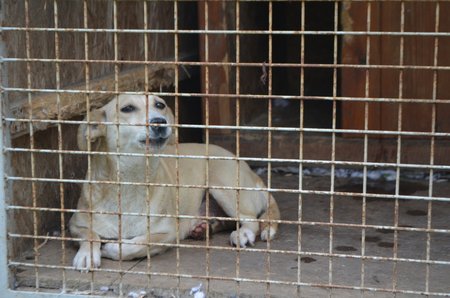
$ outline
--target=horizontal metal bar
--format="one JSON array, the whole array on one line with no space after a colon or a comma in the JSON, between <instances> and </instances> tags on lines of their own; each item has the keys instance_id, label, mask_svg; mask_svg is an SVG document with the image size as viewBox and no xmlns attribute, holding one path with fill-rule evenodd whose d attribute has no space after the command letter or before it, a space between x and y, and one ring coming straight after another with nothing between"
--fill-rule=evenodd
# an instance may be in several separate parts
<instances>
[{"instance_id":1,"label":"horizontal metal bar","mask_svg":"<svg viewBox=\"0 0 450 298\"><path fill-rule=\"evenodd\" d=\"M245 157L210 156L202 155L165 154L161 153L130 153L108 152L92 151L70 150L44 149L14 148L16 147L5 147L4 152L28 152L50 154L73 154L97 156L111 156L144 157L155 157L166 158L189 159L220 160L243 161L250 162L295 163L305 165L328 165L347 166L364 166L378 168L395 168L435 170L450 170L450 165L424 164L412 164L377 162L368 162L329 160L294 159Z\"/></svg>"},{"instance_id":2,"label":"horizontal metal bar","mask_svg":"<svg viewBox=\"0 0 450 298\"><path fill-rule=\"evenodd\" d=\"M289 132L300 132L321 133L356 134L380 135L428 137L450 137L450 132L431 132L409 131L377 130L352 129L312 128L285 127L251 126L247 125L243 126L233 125L217 125L195 124L152 124L148 123L126 124L118 122L81 121L75 120L64 120L42 119L35 119L17 118L5 117L4 121L12 122L39 123L62 124L99 124L115 126L119 125L124 126L168 126L178 128L205 129L230 130L243 131L266 131Z\"/></svg>"},{"instance_id":3,"label":"horizontal metal bar","mask_svg":"<svg viewBox=\"0 0 450 298\"><path fill-rule=\"evenodd\" d=\"M200 279L217 280L228 281L243 282L293 286L303 286L328 289L332 288L335 289L360 290L376 292L402 293L406 294L427 295L431 295L449 297L450 293L438 292L433 292L406 290L387 288L381 288L367 287L353 286L339 285L327 283L322 284L320 283L310 283L294 281L286 281L266 279L256 279L237 277L232 277L208 275L204 276L202 275L198 275L175 273L153 272L139 271L127 271L127 274L151 276L176 277L192 279ZM71 270L76 270L72 267L59 265L50 265L34 264L22 262L9 262L10 266L20 266L46 269ZM91 270L94 272L103 272L123 274L123 271L111 269L101 269L97 268ZM303 253L299 254L303 256Z\"/></svg>"},{"instance_id":4,"label":"horizontal metal bar","mask_svg":"<svg viewBox=\"0 0 450 298\"><path fill-rule=\"evenodd\" d=\"M56 32L61 33L65 32L74 33L124 33L128 34L132 33L143 34L215 34L238 35L321 35L344 36L346 35L353 36L391 36L406 37L411 36L416 37L420 36L433 37L450 37L450 32L432 32L405 31L401 32L397 31L355 31L305 30L215 30L211 29L201 30L165 29L120 29L98 28L61 28L39 27L21 27L5 26L0 29L7 32L14 31L23 32Z\"/></svg>"},{"instance_id":5,"label":"horizontal metal bar","mask_svg":"<svg viewBox=\"0 0 450 298\"><path fill-rule=\"evenodd\" d=\"M330 191L308 190L289 189L265 188L237 187L230 187L207 185L209 186L199 185L171 184L151 183L142 182L106 181L85 180L77 179L38 178L34 178L13 176L5 176L5 179L11 181L23 181L63 183L90 183L112 185L124 185L147 186L169 187L182 188L220 189L223 190L250 191L264 191L272 193L282 193L305 194L328 195L358 197L373 198L414 200L433 201L450 202L450 197L445 197L414 196L404 195L375 194L369 193L365 194L361 193Z\"/></svg>"},{"instance_id":6,"label":"horizontal metal bar","mask_svg":"<svg viewBox=\"0 0 450 298\"><path fill-rule=\"evenodd\" d=\"M63 63L115 64L134 65L156 65L187 66L219 66L242 67L261 67L263 63L253 62L213 62L207 61L203 62L189 61L172 61L150 60L146 61L136 60L102 60L80 59L60 59L38 58L25 58L3 57L0 61L5 63L26 62ZM269 63L265 62L265 67L306 68L331 68L344 69L348 68L355 69L384 69L407 70L427 70L446 71L450 70L450 66L440 65L401 65L373 64L369 65L363 64L349 64L343 63L339 64L329 63Z\"/></svg>"},{"instance_id":7,"label":"horizontal metal bar","mask_svg":"<svg viewBox=\"0 0 450 298\"><path fill-rule=\"evenodd\" d=\"M193 215L176 215L153 213L121 212L100 211L73 209L64 209L44 207L20 206L15 206L11 205L5 209L8 210L50 212L80 213L89 214L114 215L143 217L166 218L191 219L211 220L230 221L255 222L262 223L274 223L290 225L311 226L331 227L367 229L378 229L394 231L433 233L448 234L450 233L450 229L424 228L408 227L384 225L356 224L347 223L314 221L292 220L285 220L281 219L277 220L271 219L253 219L247 218L229 217ZM73 238L53 237L47 238L50 236L38 236L41 237L45 237L42 239L65 240L74 240L81 241L84 239ZM10 236L20 237L20 234L9 233Z\"/></svg>"},{"instance_id":8,"label":"horizontal metal bar","mask_svg":"<svg viewBox=\"0 0 450 298\"><path fill-rule=\"evenodd\" d=\"M244 249L238 247L228 246L223 246L211 245L207 243L198 244L182 243L171 243L149 242L147 243L136 243L141 245L165 247L172 248L207 249L221 251L243 251L251 253L266 253L290 255L300 255L322 257L344 258L366 260L381 261L404 262L423 264L444 265L450 265L450 261L416 259L410 258L388 257L365 255L333 253L315 252L310 251L306 252L295 250L290 251L270 248L261 248L247 247ZM37 236L22 234L9 234L7 235L13 238L20 238L44 240L49 239L49 240L68 241L83 241L109 243L122 243L120 244L130 243L125 240L120 241L116 240L103 239L98 241L74 238L58 239L53 239L58 237ZM66 267L66 269L75 269L72 267ZM43 265L46 266L54 266L52 265Z\"/></svg>"},{"instance_id":9,"label":"horizontal metal bar","mask_svg":"<svg viewBox=\"0 0 450 298\"><path fill-rule=\"evenodd\" d=\"M387 98L357 97L329 96L290 95L276 94L271 95L257 94L227 94L205 93L197 93L193 92L189 93L179 92L156 92L151 92L152 95L162 96L195 97L228 98L232 98L235 99L240 98L257 100L262 99L313 100L341 101L358 102L378 102L401 103L416 103L439 104L446 104L450 103L450 99L411 98ZM129 95L147 95L150 93L144 91L140 92L136 91L115 91L93 90L50 89L28 88L12 87L0 86L1 90L5 92L41 93L60 94L66 93L87 95L88 94L102 94L111 95L111 96L120 94Z\"/></svg>"}]
</instances>

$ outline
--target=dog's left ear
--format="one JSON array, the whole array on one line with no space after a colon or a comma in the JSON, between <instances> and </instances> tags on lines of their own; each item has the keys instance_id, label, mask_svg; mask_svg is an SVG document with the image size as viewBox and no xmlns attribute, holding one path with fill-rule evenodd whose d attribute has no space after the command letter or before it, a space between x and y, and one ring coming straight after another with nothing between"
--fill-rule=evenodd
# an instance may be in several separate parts
<instances>
[{"instance_id":1,"label":"dog's left ear","mask_svg":"<svg viewBox=\"0 0 450 298\"><path fill-rule=\"evenodd\" d=\"M87 141L93 143L99 140L99 138L106 136L106 125L101 123L96 124L81 124L78 129L77 141L79 149L83 151L87 150ZM101 109L96 109L89 112L90 121L95 122L106 122L106 114L105 110ZM84 121L88 120L85 116Z\"/></svg>"}]
</instances>

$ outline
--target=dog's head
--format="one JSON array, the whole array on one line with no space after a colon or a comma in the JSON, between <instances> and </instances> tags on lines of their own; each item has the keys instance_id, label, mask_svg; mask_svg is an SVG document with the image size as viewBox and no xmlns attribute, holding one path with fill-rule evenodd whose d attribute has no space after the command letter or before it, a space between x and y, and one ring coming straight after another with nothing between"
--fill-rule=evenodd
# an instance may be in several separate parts
<instances>
[{"instance_id":1,"label":"dog's head","mask_svg":"<svg viewBox=\"0 0 450 298\"><path fill-rule=\"evenodd\" d=\"M91 142L94 148L104 145L108 151L115 151L118 146L122 152L133 152L145 150L147 147L153 150L161 149L168 141L172 134L172 129L170 125L174 123L174 117L172 112L163 99L156 96L134 95L119 95L101 108L90 111L89 119L93 122L113 122L118 124L94 124L88 125L84 124L80 125L78 132L78 145L81 150L87 150L87 141Z\"/></svg>"}]
</instances>

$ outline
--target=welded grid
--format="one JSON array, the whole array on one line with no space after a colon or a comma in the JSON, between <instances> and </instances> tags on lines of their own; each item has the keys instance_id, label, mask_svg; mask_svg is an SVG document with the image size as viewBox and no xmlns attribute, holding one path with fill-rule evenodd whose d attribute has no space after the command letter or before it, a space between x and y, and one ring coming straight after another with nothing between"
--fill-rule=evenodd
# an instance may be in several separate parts
<instances>
[{"instance_id":1,"label":"welded grid","mask_svg":"<svg viewBox=\"0 0 450 298\"><path fill-rule=\"evenodd\" d=\"M179 101L181 97L203 96L205 101L204 125L174 124L175 134L178 140L178 128L200 128L205 130L205 143L210 144L210 130L227 129L236 133L236 158L230 159L268 163L267 189L240 187L223 187L223 189L264 191L275 193L289 193L298 194L299 205L298 220L280 220L279 223L298 226L298 243L296 251L272 249L270 240L265 248L248 248L244 251L264 254L266 279L247 278L240 273L240 248L212 246L208 234L205 242L197 245L185 244L178 238L175 244L167 245L176 248L176 273L172 275L150 271L153 258L148 258L146 271L132 273L147 276L150 284L153 276L173 276L178 279L177 288L179 292L181 278L201 278L207 281L207 290L211 280L228 280L236 282L236 292L240 294L240 287L247 283L265 284L265 295L271 294L271 285L281 285L296 286L300 295L303 286L325 288L333 296L333 289L350 289L412 294L430 294L429 283L429 267L433 264L449 266L450 262L430 259L431 233L449 234L450 230L431 228L432 205L434 201L450 202L448 197L433 197L433 180L429 181L428 196L400 195L400 170L405 169L421 169L429 172L432 178L434 171L449 171L450 165L434 165L435 138L450 138L450 132L436 132L437 71L448 71L450 67L438 65L439 37L449 37L449 32L439 32L440 4L436 2L436 22L435 32L404 32L405 2L401 2L401 32L378 32L370 30L370 16L367 20L368 32L339 31L339 1L334 2L334 31L307 31L304 24L305 2L301 2L302 23L300 31L273 30L272 1L268 5L269 9L268 30L239 30L239 1L236 1L236 30L209 30L208 25L208 2L204 2L205 29L183 30L177 26L178 4L174 2L174 29L148 29L146 22L141 29L117 29L117 1L113 1L114 29L98 29L88 28L87 18L88 0L84 1L84 28L58 28L58 1L53 1L55 28L30 28L29 22L28 0L24 0L26 27L3 26L4 31L16 32L24 31L26 36L26 58L4 57L3 63L25 62L27 66L27 88L3 86L3 93L19 92L27 96L28 104L32 106L33 92L55 93L56 105L60 110L60 96L65 93L78 93L86 97L86 109L90 108L90 95L127 93L134 94L149 94L145 92L119 92L119 64L138 64L147 67L154 64L175 65L174 90L169 92L151 92L160 96L175 96L175 117L179 123ZM91 155L132 156L155 156L155 154L129 154L114 152L75 151L62 149L62 124L96 123L62 119L58 111L57 119L34 119L31 112L28 118L11 117L2 112L5 123L23 122L28 125L30 148L25 149L8 145L3 146L5 153L28 152L31 158L31 177L6 176L7 182L22 181L30 183L32 190L32 206L9 205L7 210L25 210L33 212L33 235L9 233L9 238L28 238L33 240L35 250L41 247L42 241L61 240L63 255L61 265L65 263L66 240L73 239L65 234L64 226L66 213L78 211L64 208L64 183L82 183L86 181L63 178L63 154L88 155L88 178L89 184L104 183L112 185L133 185L174 187L178 190L180 186L209 189L220 187L209 185L179 185L179 180L174 184L137 183L121 181L94 181L89 179ZM402 131L402 103L431 103L429 98L403 98L403 71L410 69L428 69L433 71L432 132ZM333 35L333 91L331 96L305 96L304 91L304 68L329 68L330 64L308 64L304 62L304 35ZM300 101L300 127L275 127L272 123L272 99L275 95L272 90L274 67L300 67L300 95L288 95L281 98ZM209 92L209 66L230 66L236 69L236 120L236 125L210 125L209 98L222 98L225 94ZM123 33L141 34L146 42L148 33L174 34L174 61L152 61L148 56L148 49L145 45L145 61L123 61L119 59L118 36ZM295 190L274 188L271 183L272 165L276 162L288 162L297 164L301 174L304 164L330 166L330 191L306 190L302 188L303 177L299 174L299 188ZM420 66L403 65L403 43L406 36L429 36L435 39L434 65ZM400 36L400 65L370 65L370 37L379 36ZM369 91L370 84L369 73L370 69L399 69L399 96L394 98L370 98ZM369 130L369 102L391 102L399 104L397 131ZM301 63L273 63L272 58L273 37L276 33L298 35L301 40ZM365 65L338 64L338 39L345 35L366 36L367 48ZM398 262L426 263L426 287L423 291L405 290L396 288ZM413 231L427 233L427 251L426 260L403 258L397 256L398 235L399 231ZM366 87L364 98L338 96L338 71L342 68L360 68L366 71ZM367 228L392 230L394 234L394 257L380 257L365 255L365 233ZM240 34L260 34L268 37L268 61L263 63L240 62ZM367 193L367 167L391 167L396 169L396 180L395 195L383 195ZM393 288L375 288L364 285L365 260L384 260L394 263ZM332 128L304 128L304 102L308 99L332 101ZM395 224L391 226L365 224L367 198L389 198L395 200ZM403 227L399 225L399 202L406 199L428 201L427 228ZM431 137L429 164L404 164L401 159L403 136ZM256 98L268 100L268 123L266 127L240 125L240 99ZM364 134L364 162L336 160L336 134ZM220 33L236 37L236 62L210 62L208 58L209 48L209 34ZM370 135L387 135L397 138L396 162L369 162L367 155ZM312 132L327 133L331 136L332 152L329 160L312 160L303 159L304 134ZM335 201L343 195L362 198L362 224L347 224L335 222L333 216ZM240 68L254 66L267 68L267 94L241 94L239 87ZM308 194L330 196L330 213L329 222L302 221L302 196ZM362 194L335 191L335 169L340 166L361 166L364 172ZM263 158L243 157L239 155L240 131L266 131L268 136L267 156ZM364 102L364 129L337 129L337 102ZM205 61L199 62L179 61L178 36L185 33L205 35ZM361 284L357 286L341 285L334 283L333 265L336 258L361 259ZM272 158L272 132L298 132L300 145L299 159ZM339 227L353 227L361 230L361 255L335 253L333 247L334 236L333 229ZM300 256L322 256L328 258L328 282L321 284L304 282L301 267ZM86 59L59 59L59 34L67 31L84 33ZM327 252L304 252L301 245L302 228L309 225L329 227L329 243ZM60 62L85 62L85 90L62 90L60 84ZM114 60L89 60L89 32L106 32L114 34ZM179 66L203 66L205 70L205 92L189 93L179 92ZM289 282L271 278L271 257L276 255L291 254L298 257L297 282ZM205 249L206 273L203 277L180 273L180 252L181 248ZM90 90L89 68L90 63L114 64L114 92ZM212 250L236 251L236 277L213 276L210 272L210 254ZM55 59L32 58L30 54L31 47L29 33L34 31L52 32L55 36ZM32 88L30 67L32 62L46 62L55 63L56 88L52 89ZM57 127L58 149L35 149L35 123L48 123ZM50 208L37 207L36 184L43 183L59 183L61 205ZM35 153L58 154L59 178L40 178L36 173ZM38 234L39 212L61 212L61 236L43 236ZM67 291L66 271L74 269L69 266L40 264L39 254L35 254L33 264L9 259L8 266L30 266L35 272L36 288L40 288L40 268L62 269L63 290ZM91 273L91 290L93 292L95 275L101 271L123 274L122 262L118 262L120 269L113 270L100 268ZM205 152L204 156L156 154L160 157L172 157L179 158L225 159L221 157L211 157ZM137 213L124 213L119 210L115 215L147 216L149 212ZM373 2L367 2L367 13L369 17ZM439 99L439 103L450 104L450 98ZM179 214L177 201L177 220L188 217ZM119 294L126 295L120 282ZM146 70L145 91L149 85ZM117 121L104 124L119 126ZM450 296L449 292L432 294ZM144 9L145 21L148 9ZM151 245L166 245L158 242ZM120 192L117 199L120 206ZM164 217L168 215L151 214ZM236 175L239 182L239 171Z\"/></svg>"}]
</instances>

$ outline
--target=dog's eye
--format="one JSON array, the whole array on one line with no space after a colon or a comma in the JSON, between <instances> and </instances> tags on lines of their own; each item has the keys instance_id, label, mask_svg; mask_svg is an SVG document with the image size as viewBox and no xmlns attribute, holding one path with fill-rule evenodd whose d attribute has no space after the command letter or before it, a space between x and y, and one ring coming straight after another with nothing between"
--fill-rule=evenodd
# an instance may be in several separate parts
<instances>
[{"instance_id":1,"label":"dog's eye","mask_svg":"<svg viewBox=\"0 0 450 298\"><path fill-rule=\"evenodd\" d=\"M155 106L156 108L161 110L165 108L166 106L164 103L156 101L155 104Z\"/></svg>"},{"instance_id":2,"label":"dog's eye","mask_svg":"<svg viewBox=\"0 0 450 298\"><path fill-rule=\"evenodd\" d=\"M132 112L136 110L136 107L132 105L128 105L123 107L122 107L120 111L124 113L128 113Z\"/></svg>"}]
</instances>

